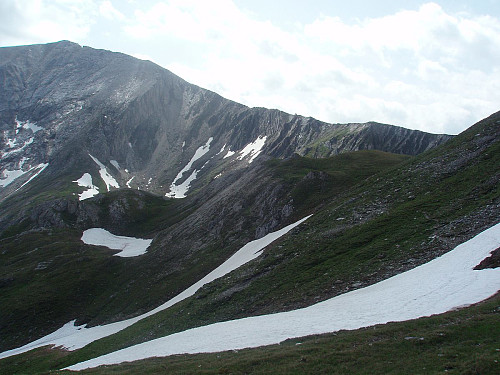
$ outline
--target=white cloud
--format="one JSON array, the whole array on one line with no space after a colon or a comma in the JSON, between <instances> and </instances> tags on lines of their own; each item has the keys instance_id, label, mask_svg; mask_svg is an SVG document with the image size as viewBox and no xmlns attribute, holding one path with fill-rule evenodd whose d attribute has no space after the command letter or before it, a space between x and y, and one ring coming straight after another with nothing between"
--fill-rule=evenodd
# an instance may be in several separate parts
<instances>
[{"instance_id":1,"label":"white cloud","mask_svg":"<svg viewBox=\"0 0 500 375\"><path fill-rule=\"evenodd\" d=\"M432 80L434 83L442 77L448 73L447 69L442 66L439 62L423 59L421 59L419 63L417 71L420 78L424 80Z\"/></svg>"},{"instance_id":2,"label":"white cloud","mask_svg":"<svg viewBox=\"0 0 500 375\"><path fill-rule=\"evenodd\" d=\"M5 0L0 3L0 45L32 44L30 43L51 42L65 39L76 41L83 39L89 32L94 20L96 12L96 4L90 0Z\"/></svg>"},{"instance_id":3,"label":"white cloud","mask_svg":"<svg viewBox=\"0 0 500 375\"><path fill-rule=\"evenodd\" d=\"M125 15L115 8L112 3L108 0L109 1L103 1L100 6L99 9L100 14L104 17L110 20L114 20L115 19L120 20L124 20L126 19Z\"/></svg>"},{"instance_id":4,"label":"white cloud","mask_svg":"<svg viewBox=\"0 0 500 375\"><path fill-rule=\"evenodd\" d=\"M293 32L285 32L269 22L257 21L241 11L230 1L223 0L203 5L193 1L172 1L154 5L149 10L137 12L136 22L127 27L127 32L137 38L176 37L186 42L184 49L195 48L200 60L157 61L187 80L218 92L226 97L253 106L276 107L292 113L301 113L332 122L376 120L431 131L457 132L481 117L497 110L499 77L493 71L500 51L493 47L500 45L500 21L492 17L475 18L465 14L449 15L436 3L423 4L418 10L407 10L383 17L348 23L336 17L323 17ZM475 82L470 81L473 71Z\"/></svg>"}]
</instances>

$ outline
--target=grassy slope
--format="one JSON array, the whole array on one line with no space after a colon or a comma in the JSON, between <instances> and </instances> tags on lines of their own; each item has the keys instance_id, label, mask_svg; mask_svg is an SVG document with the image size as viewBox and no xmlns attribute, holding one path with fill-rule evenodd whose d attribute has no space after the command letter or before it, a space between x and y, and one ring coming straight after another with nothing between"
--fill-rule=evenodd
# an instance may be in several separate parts
<instances>
[{"instance_id":1,"label":"grassy slope","mask_svg":"<svg viewBox=\"0 0 500 375\"><path fill-rule=\"evenodd\" d=\"M307 222L284 239L270 246L265 255L253 263L202 289L196 296L108 338L98 341L79 351L73 352L54 362L48 360L45 368L56 368L136 343L191 327L223 320L299 307L372 283L413 267L439 255L459 243L498 221L500 156L497 116L492 116L439 149L407 162L398 169L372 177L328 201L322 198L322 208ZM307 166L308 160L299 158L274 166L277 176L291 184L296 204L306 209L309 205L308 200L315 202L315 195L327 193L334 174L332 169L319 179L313 176L312 181L325 181L324 190L317 191L314 184L305 184L305 192L299 187L314 166ZM300 170L302 163L307 163L302 172L295 174L294 170ZM44 354L33 354L43 361L47 358ZM287 168L287 163L296 163L294 167Z\"/></svg>"},{"instance_id":2,"label":"grassy slope","mask_svg":"<svg viewBox=\"0 0 500 375\"><path fill-rule=\"evenodd\" d=\"M139 258L121 258L111 256L116 252L105 248L85 245L81 241L81 229L64 228L26 231L19 233L19 226L15 226L0 239L0 303L2 310L0 317L0 345L3 349L25 343L50 332L78 316L79 322L112 316L121 319L154 306L166 296L175 295L214 268L226 254L213 250L218 246L209 244L201 250L199 256L208 259L203 263L189 258L181 268L175 259L157 259L159 246L154 243L147 254ZM172 202L151 195L128 191L121 191L108 194L98 201L86 203L101 209L96 211L103 226L114 227L107 208L118 201L127 203L127 220L115 225L117 233L148 236L175 223L185 216L189 211L181 210ZM65 219L68 225L74 224L75 218L70 215Z\"/></svg>"},{"instance_id":3,"label":"grassy slope","mask_svg":"<svg viewBox=\"0 0 500 375\"><path fill-rule=\"evenodd\" d=\"M259 314L286 310L307 305L362 286L368 285L421 264L437 256L498 221L500 161L500 148L497 121L496 116L479 124L440 149L407 162L401 167L385 174L374 176L327 204L309 220L281 241L271 245L260 259L205 287L194 297L112 336L92 344L68 357L69 362L77 361L116 349L188 328L213 322ZM297 178L286 173L287 168L282 168L280 173L285 178Z\"/></svg>"},{"instance_id":4,"label":"grassy slope","mask_svg":"<svg viewBox=\"0 0 500 375\"><path fill-rule=\"evenodd\" d=\"M289 187L290 195L298 212L302 215L314 208L321 206L328 200L336 197L340 193L373 175L393 167L410 158L411 157L378 151L358 151L321 159L315 159L304 157L295 157L284 161L278 160L272 160L267 163L268 167L272 169L274 175Z\"/></svg>"},{"instance_id":5,"label":"grassy slope","mask_svg":"<svg viewBox=\"0 0 500 375\"><path fill-rule=\"evenodd\" d=\"M207 247L180 269L165 273L166 261L156 262L154 245L149 254L139 259L110 257L111 252L82 244L79 240L80 230L53 230L19 233L18 226L7 233L1 241L3 250L1 266L2 280L0 298L5 313L1 320L3 337L9 338L9 343L23 343L26 339L26 333L18 327L31 326L29 337L34 338L78 316L84 321L93 317L114 314L120 319L138 310L146 298L152 301L161 300L180 291L217 266L227 251L216 244ZM323 196L334 195L374 173L396 165L408 157L373 151L340 156L323 160L300 158L284 161L271 161L269 170L274 171L274 180L287 184L289 192L295 199L298 190L303 198L297 210L301 214L320 203L317 199L317 186L321 187ZM177 222L190 213L185 208L153 196L129 191L119 191L110 193L96 201L89 201L88 205L97 206L101 223L105 227L113 227L113 220L109 215L109 208L117 202L127 208L127 218L117 226L115 232L140 236L148 236ZM310 184L301 187L302 178L312 171L320 171L325 175L320 185ZM69 225L76 225L74 217L69 216L65 218ZM54 320L54 311L64 311L58 317ZM34 271L40 265L42 269Z\"/></svg>"},{"instance_id":6,"label":"grassy slope","mask_svg":"<svg viewBox=\"0 0 500 375\"><path fill-rule=\"evenodd\" d=\"M14 327L27 323L23 320L30 314L36 306L60 306L66 313L63 319L67 321L79 311L84 311L78 316L94 316L99 309L121 311L125 314L135 307L129 301L140 301L144 296L133 294L138 291L148 290L149 295L153 293L171 295L168 282L163 281L163 288L150 288L148 277L135 278L125 270L133 268L138 275L150 270L138 261L131 259L110 258L95 250L89 257L89 247L79 243L79 232L75 231L70 242L66 241L64 231L59 231L60 242L67 245L65 249L59 249L60 254L64 254L66 261L60 268L52 264L43 272L35 273L31 271L40 263L58 255L45 251L39 251L37 257L29 256L20 248L21 244L31 243L26 234L2 240L7 250L4 254L5 274L13 275L10 286L2 290L2 297L13 302L8 310L6 335L14 335ZM270 170L274 171L274 179L287 184L291 195L296 199L298 190L303 198L296 211L306 211L318 204L318 185L314 183L300 185L305 175L312 171L321 171L324 175L321 182L321 195L325 197L335 195L377 171L383 170L399 163L408 157L371 151L339 156L323 160L300 158L284 161L270 161ZM143 221L132 196L128 200L131 214L130 222L125 224L121 230L133 229L135 235L151 233L156 228L170 224L171 215L168 210L172 208L148 196L142 207L155 213L150 220ZM177 289L181 286L188 286L195 276L202 275L205 269L215 268L218 258L213 256L215 249L210 248L204 251L212 256L197 256L207 260L203 264L193 263L185 265L183 272L176 272L168 278L176 280L175 285ZM32 325L38 328L31 333L35 338L40 330L51 322L50 315L44 314L34 320ZM133 194L129 192L120 193L114 192L99 201L102 206L107 207L115 200L124 198L123 194ZM38 248L51 248L53 241L45 232L33 234L43 243ZM110 304L108 298L115 293L115 299L127 301L127 308ZM44 293L36 293L37 288L43 288L48 285L58 285L54 290L49 290ZM101 221L110 224L110 218L105 215L108 210L103 210ZM85 254L85 268L79 268L82 261L81 253ZM29 301L25 298L27 290L32 290ZM130 288L131 281L136 285ZM24 338L20 335L19 342ZM79 275L77 279L72 276Z\"/></svg>"}]
</instances>

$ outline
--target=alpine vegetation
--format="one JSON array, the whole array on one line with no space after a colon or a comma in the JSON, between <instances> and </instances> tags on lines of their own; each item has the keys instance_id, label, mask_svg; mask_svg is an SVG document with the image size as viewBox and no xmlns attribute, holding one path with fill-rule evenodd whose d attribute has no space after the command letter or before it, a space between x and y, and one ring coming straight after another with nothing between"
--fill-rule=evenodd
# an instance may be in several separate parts
<instances>
[{"instance_id":1,"label":"alpine vegetation","mask_svg":"<svg viewBox=\"0 0 500 375\"><path fill-rule=\"evenodd\" d=\"M432 134L376 122L333 124L273 109L251 108L194 85L155 64L126 55L65 42L0 48L0 132L0 373L41 373L113 365L112 373L190 372L226 373L389 372L493 372L497 347L500 228L500 112L485 118L458 135Z\"/></svg>"}]
</instances>

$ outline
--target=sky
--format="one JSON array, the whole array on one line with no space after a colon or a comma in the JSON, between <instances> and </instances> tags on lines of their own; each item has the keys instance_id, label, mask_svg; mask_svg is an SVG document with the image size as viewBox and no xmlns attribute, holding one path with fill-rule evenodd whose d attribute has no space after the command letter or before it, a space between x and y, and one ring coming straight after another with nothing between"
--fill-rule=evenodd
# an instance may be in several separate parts
<instances>
[{"instance_id":1,"label":"sky","mask_svg":"<svg viewBox=\"0 0 500 375\"><path fill-rule=\"evenodd\" d=\"M157 63L191 83L216 92L225 97L249 106L275 108L333 123L377 121L435 133L457 134L476 122L500 109L500 0L444 0L435 2L411 0L342 0L272 0L0 0L0 47L69 40L87 46L121 52Z\"/></svg>"}]
</instances>

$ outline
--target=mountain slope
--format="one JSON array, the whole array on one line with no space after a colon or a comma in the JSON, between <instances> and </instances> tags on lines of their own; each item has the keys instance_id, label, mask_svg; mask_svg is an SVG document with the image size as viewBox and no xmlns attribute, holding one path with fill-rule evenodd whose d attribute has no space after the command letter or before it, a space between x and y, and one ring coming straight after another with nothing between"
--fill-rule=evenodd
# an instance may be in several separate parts
<instances>
[{"instance_id":1,"label":"mountain slope","mask_svg":"<svg viewBox=\"0 0 500 375\"><path fill-rule=\"evenodd\" d=\"M10 333L1 335L8 342L24 342L26 333L11 321L23 321L33 339L76 315L79 322L97 323L133 316L163 302L212 269L244 243L296 220L322 202L317 196L318 188L325 198L405 158L383 154L366 154L359 163L348 158L346 172L328 171L328 161L318 168L312 160L302 169L304 181L298 183L273 172L273 164L261 164L270 158L284 158L299 154L326 156L359 149L377 149L400 153L416 154L450 138L374 123L334 125L265 108L248 108L190 84L154 64L121 54L84 47L68 42L0 49L0 73L6 89L0 93L0 129L4 133L1 142L0 230L3 252L2 304L9 306L0 325ZM118 260L101 255L103 250L80 244L78 233L90 227L104 227L116 234L154 238L151 250L143 259ZM173 192L189 198L172 201L159 197ZM130 295L138 296L134 305L127 302ZM109 191L113 192L88 199L81 198ZM81 274L78 280L68 276L77 272ZM154 193L134 192L136 188ZM132 274L125 272L131 267L136 271Z\"/></svg>"},{"instance_id":2,"label":"mountain slope","mask_svg":"<svg viewBox=\"0 0 500 375\"><path fill-rule=\"evenodd\" d=\"M277 244L270 246L262 258L230 275L203 288L195 297L180 303L163 312L145 320L116 335L96 342L57 361L59 368L115 349L198 325L269 311L278 311L308 304L323 298L358 288L415 266L433 258L482 230L499 221L498 182L499 175L498 142L500 114L496 114L472 127L451 142L404 164L400 167L366 180L352 189L335 196L306 223L303 229L293 233ZM282 163L292 163L293 159Z\"/></svg>"},{"instance_id":3,"label":"mountain slope","mask_svg":"<svg viewBox=\"0 0 500 375\"><path fill-rule=\"evenodd\" d=\"M337 331L341 329L354 329L394 321L403 321L445 312L457 307L478 302L492 296L500 287L500 270L490 270L479 272L473 268L500 245L500 223L470 240L462 244L449 253L423 265L366 288L360 289L305 308L281 313L257 316L249 318L214 324L192 329L117 351L104 356L70 366L70 370L80 370L99 366L105 364L112 364L174 354L216 352L275 344L291 338Z\"/></svg>"},{"instance_id":4,"label":"mountain slope","mask_svg":"<svg viewBox=\"0 0 500 375\"><path fill-rule=\"evenodd\" d=\"M370 151L356 155L340 155L320 162L299 158L286 161L275 160L269 165L257 166L259 178L256 182L252 174L243 174L232 184L216 193L205 192L201 203L172 200L167 201L144 193L126 190L114 192L79 203L73 210L73 219L64 206L59 214L69 224L94 218L114 233L141 236L156 233L150 250L141 257L124 259L111 257L95 246L88 246L79 241L82 231L62 229L24 232L0 239L2 247L2 273L5 277L1 295L4 312L0 321L3 345L13 342L25 343L28 331L30 339L45 335L78 316L78 323L100 323L130 317L149 310L172 297L208 273L246 242L277 228L281 223L293 221L298 216L303 216L320 203L316 201L319 191L323 197L337 194L376 172L393 166L406 159L402 156ZM280 168L289 168L287 164L299 162L304 166L294 168L295 177L284 176ZM40 217L49 217L47 213L40 213ZM294 179L304 180L296 184Z\"/></svg>"},{"instance_id":5,"label":"mountain slope","mask_svg":"<svg viewBox=\"0 0 500 375\"><path fill-rule=\"evenodd\" d=\"M369 179L347 192L332 198L331 202L304 223L299 231L293 232L280 242L269 246L263 257L229 275L202 288L195 297L182 302L115 335L96 342L68 356L65 364L73 363L118 349L193 327L215 322L308 306L312 303L374 283L412 268L438 256L500 221L498 181L500 175L499 130L500 112L475 125L448 144L408 162L399 168Z\"/></svg>"},{"instance_id":6,"label":"mountain slope","mask_svg":"<svg viewBox=\"0 0 500 375\"><path fill-rule=\"evenodd\" d=\"M192 160L195 151L204 145L209 149L191 166L200 174L191 185L200 186L199 179L217 166L222 171L245 167L260 153L277 158L291 157L294 153L322 157L348 151L370 149L415 155L448 140L449 136L431 134L375 123L334 125L274 110L247 107L225 99L214 93L190 84L157 65L121 54L84 47L68 42L0 49L0 73L7 89L0 94L0 129L3 133L1 169L5 177L10 170L11 182L0 190L0 199L4 199L36 172L35 166L49 164L43 174L45 191L54 194L78 190L73 182L88 171L96 181L96 162L89 154L106 167L119 186L125 187L127 182L133 187L161 194L169 193L176 176ZM182 183L190 174L185 173L175 182ZM12 180L15 173L24 175Z\"/></svg>"},{"instance_id":7,"label":"mountain slope","mask_svg":"<svg viewBox=\"0 0 500 375\"><path fill-rule=\"evenodd\" d=\"M393 276L436 257L499 221L499 114L494 114L454 139L375 123L334 125L265 108L249 108L192 85L156 65L123 55L62 42L53 44L0 49L0 73L8 89L0 94L0 128L3 132L0 186L0 306L0 350L13 348L50 333L70 321L95 325L130 318L156 307L206 275L246 243L314 212L314 216L285 238L268 247L261 258L202 288L196 295L117 334L75 352L63 354L56 364L48 360L45 369L55 369L156 337L213 322L303 307ZM119 258L103 247L87 245L80 240L83 230L100 226L116 234L153 239L149 252L136 258ZM82 200L82 194L92 195L97 191L102 194Z\"/></svg>"}]
</instances>

